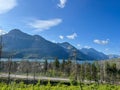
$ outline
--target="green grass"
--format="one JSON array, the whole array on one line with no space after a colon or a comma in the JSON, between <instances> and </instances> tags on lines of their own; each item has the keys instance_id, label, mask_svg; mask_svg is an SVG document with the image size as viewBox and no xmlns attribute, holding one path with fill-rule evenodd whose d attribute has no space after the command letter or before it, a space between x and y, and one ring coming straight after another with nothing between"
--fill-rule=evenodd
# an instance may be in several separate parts
<instances>
[{"instance_id":1,"label":"green grass","mask_svg":"<svg viewBox=\"0 0 120 90\"><path fill-rule=\"evenodd\" d=\"M59 84L55 86L52 86L48 81L48 84L46 85L40 85L39 81L36 85L30 84L27 85L22 82L18 83L13 82L7 85L6 83L0 83L0 90L81 90L80 86L78 85L76 86L72 85L68 86L63 84ZM82 90L120 90L120 86L118 85L103 84L98 85L96 84L89 84L91 85L82 84Z\"/></svg>"}]
</instances>

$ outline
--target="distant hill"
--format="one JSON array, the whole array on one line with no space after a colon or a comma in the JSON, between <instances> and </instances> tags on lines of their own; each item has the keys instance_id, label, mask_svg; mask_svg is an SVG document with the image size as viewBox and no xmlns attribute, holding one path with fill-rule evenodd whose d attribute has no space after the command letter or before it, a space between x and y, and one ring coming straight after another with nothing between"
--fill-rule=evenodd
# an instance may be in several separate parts
<instances>
[{"instance_id":1,"label":"distant hill","mask_svg":"<svg viewBox=\"0 0 120 90\"><path fill-rule=\"evenodd\" d=\"M79 50L84 53L86 55L90 57L92 58L90 59L96 60L100 60L109 59L109 57L103 53L96 50L92 48L83 48Z\"/></svg>"},{"instance_id":2,"label":"distant hill","mask_svg":"<svg viewBox=\"0 0 120 90\"><path fill-rule=\"evenodd\" d=\"M10 52L10 54L14 53L14 56L12 57L23 58L36 58L51 57L57 57L62 59L63 58L68 58L69 55L68 54L65 49L58 45L49 41L38 35L29 35L17 29L14 29L12 30L6 34L4 35L3 36L4 50L3 48L4 52ZM5 58L5 55L4 56Z\"/></svg>"}]
</instances>

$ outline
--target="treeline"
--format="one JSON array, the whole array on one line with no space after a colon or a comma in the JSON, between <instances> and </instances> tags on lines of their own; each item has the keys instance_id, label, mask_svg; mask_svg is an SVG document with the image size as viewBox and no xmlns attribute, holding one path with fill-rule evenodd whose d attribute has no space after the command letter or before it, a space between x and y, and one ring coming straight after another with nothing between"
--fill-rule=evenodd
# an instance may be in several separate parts
<instances>
[{"instance_id":1,"label":"treeline","mask_svg":"<svg viewBox=\"0 0 120 90\"><path fill-rule=\"evenodd\" d=\"M70 80L75 80L83 82L90 82L107 83L119 83L120 78L120 74L119 61L114 62L110 61L94 61L96 62L83 61L80 63L78 63L73 60L63 60L61 61L56 58L53 62L52 60L51 62L46 59L44 62L36 61L38 60L34 61L23 60L21 61L14 61L10 60L6 61L1 61L0 72L3 73L7 73L10 79L10 74L23 74L27 76L32 75L34 76L34 80L36 76L41 76L58 77L66 77L72 79Z\"/></svg>"}]
</instances>

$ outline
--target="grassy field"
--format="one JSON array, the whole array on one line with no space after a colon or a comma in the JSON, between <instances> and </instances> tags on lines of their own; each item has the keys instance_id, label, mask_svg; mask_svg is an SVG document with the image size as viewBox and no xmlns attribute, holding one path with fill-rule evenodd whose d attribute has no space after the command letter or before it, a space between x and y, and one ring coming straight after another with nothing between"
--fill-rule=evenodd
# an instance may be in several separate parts
<instances>
[{"instance_id":1,"label":"grassy field","mask_svg":"<svg viewBox=\"0 0 120 90\"><path fill-rule=\"evenodd\" d=\"M60 84L53 86L48 82L48 84L46 85L41 85L39 82L35 85L31 84L27 84L29 85L22 83L24 82L17 83L13 82L9 84L4 83L0 83L0 90L120 90L120 86L118 85L103 84L97 85L99 84L92 84L88 85L86 84L82 84L80 88L80 85L75 85L77 86L72 85L68 86L63 84Z\"/></svg>"}]
</instances>

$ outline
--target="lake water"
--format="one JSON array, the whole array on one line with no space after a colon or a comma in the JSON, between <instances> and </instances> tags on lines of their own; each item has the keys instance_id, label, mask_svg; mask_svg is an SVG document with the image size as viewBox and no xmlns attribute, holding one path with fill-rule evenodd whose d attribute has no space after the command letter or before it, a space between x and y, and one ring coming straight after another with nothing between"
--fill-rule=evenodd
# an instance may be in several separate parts
<instances>
[{"instance_id":1,"label":"lake water","mask_svg":"<svg viewBox=\"0 0 120 90\"><path fill-rule=\"evenodd\" d=\"M25 59L19 58L15 58L11 60L14 61L19 61L17 62L22 61L27 61L25 60L33 62L34 61L41 62L45 62L45 59ZM82 60L77 60L77 63L83 63L87 62L88 63L92 63L98 60L84 60L80 61ZM53 62L54 62L54 59L47 59L48 63ZM2 58L1 61L8 61L8 59L6 58ZM63 59L59 59L59 63L60 61L62 64ZM74 62L76 60L70 60ZM67 61L66 59L65 61Z\"/></svg>"}]
</instances>

